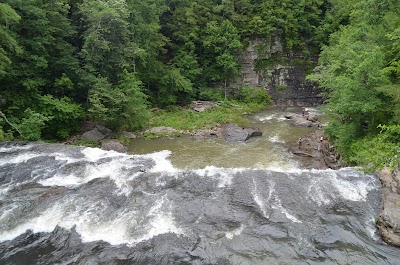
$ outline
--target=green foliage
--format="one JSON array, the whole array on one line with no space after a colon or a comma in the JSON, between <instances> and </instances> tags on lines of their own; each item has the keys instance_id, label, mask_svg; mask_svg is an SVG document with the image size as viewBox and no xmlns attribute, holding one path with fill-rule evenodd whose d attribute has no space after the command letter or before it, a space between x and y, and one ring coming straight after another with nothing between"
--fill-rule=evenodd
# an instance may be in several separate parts
<instances>
[{"instance_id":1,"label":"green foliage","mask_svg":"<svg viewBox=\"0 0 400 265\"><path fill-rule=\"evenodd\" d=\"M201 88L198 90L198 94L197 98L200 100L209 101L221 101L223 100L223 96L221 93L221 91L215 88Z\"/></svg>"},{"instance_id":2,"label":"green foliage","mask_svg":"<svg viewBox=\"0 0 400 265\"><path fill-rule=\"evenodd\" d=\"M310 79L317 81L325 88L328 96L327 108L331 115L331 123L326 129L345 158L352 162L365 165L372 163L374 169L384 166L394 167L398 165L399 139L396 133L400 120L399 113L400 104L398 60L400 56L400 48L396 43L398 29L400 25L400 11L392 1L362 0L355 1L348 25L331 35L329 46L324 47L320 57L316 73L310 76ZM389 126L378 126L385 123Z\"/></svg>"},{"instance_id":3,"label":"green foliage","mask_svg":"<svg viewBox=\"0 0 400 265\"><path fill-rule=\"evenodd\" d=\"M232 81L239 73L240 68L237 55L243 47L240 41L238 31L234 25L229 20L225 19L220 24L216 21L212 21L207 23L205 31L206 31L206 35L203 41L204 47L207 52L211 62L215 65L209 72L210 78L215 81L222 81L224 84L224 89L225 99L228 95L227 87L228 89L228 82Z\"/></svg>"},{"instance_id":4,"label":"green foliage","mask_svg":"<svg viewBox=\"0 0 400 265\"><path fill-rule=\"evenodd\" d=\"M258 88L246 87L241 89L240 90L239 97L240 101L241 101L245 103L254 103L262 105L262 104L267 105L271 103L272 99L265 90L264 88Z\"/></svg>"},{"instance_id":5,"label":"green foliage","mask_svg":"<svg viewBox=\"0 0 400 265\"><path fill-rule=\"evenodd\" d=\"M395 1L361 0L284 0L280 1L180 0L78 0L30 1L5 0L0 5L0 108L17 124L32 124L32 139L45 138L64 138L73 133L85 115L116 129L137 129L146 125L149 116L148 101L157 106L183 105L194 99L220 101L234 95L246 102L246 108L257 108L270 100L263 90L244 89L240 91L233 84L240 73L240 61L245 43L258 38L273 42L276 36L284 41L284 53L274 53L266 45L263 54L270 57L257 60L256 70L265 70L278 63L298 64L296 60L286 60L284 54L292 51L301 52L307 57L315 54L333 31L329 48L324 48L320 62L319 74L312 77L326 87L330 95L329 107L336 116L337 131L332 130L332 137L344 144L379 131L376 126L380 124L398 124L400 117L399 73L400 49L399 13ZM229 109L217 111L211 119L224 122ZM12 131L9 124L2 124L3 136ZM193 114L187 114L187 120L195 119ZM345 135L348 128L352 132L350 138Z\"/></svg>"},{"instance_id":6,"label":"green foliage","mask_svg":"<svg viewBox=\"0 0 400 265\"><path fill-rule=\"evenodd\" d=\"M2 126L0 126L0 141L4 141L6 139L5 134L3 130Z\"/></svg>"},{"instance_id":7,"label":"green foliage","mask_svg":"<svg viewBox=\"0 0 400 265\"><path fill-rule=\"evenodd\" d=\"M19 22L21 18L15 11L15 10L6 3L0 3L0 78L6 74L6 70L9 65L11 61L9 57L9 53L20 53L21 49L18 44L13 32L9 30L9 25Z\"/></svg>"},{"instance_id":8,"label":"green foliage","mask_svg":"<svg viewBox=\"0 0 400 265\"><path fill-rule=\"evenodd\" d=\"M24 111L24 116L21 120L19 124L17 125L19 129L22 133L24 140L35 141L36 141L42 138L41 137L42 131L47 121L51 120L52 117L47 117L44 115L40 113L34 111L28 108L28 109Z\"/></svg>"},{"instance_id":9,"label":"green foliage","mask_svg":"<svg viewBox=\"0 0 400 265\"><path fill-rule=\"evenodd\" d=\"M192 110L179 107L171 107L165 110L161 109L153 109L151 113L151 117L148 127L166 126L181 130L209 129L214 128L217 124L236 123L241 125L245 125L245 120L242 116L243 114L247 114L262 110L266 106L263 104L249 104L232 101L225 101L223 105L201 112L196 112Z\"/></svg>"},{"instance_id":10,"label":"green foliage","mask_svg":"<svg viewBox=\"0 0 400 265\"><path fill-rule=\"evenodd\" d=\"M349 160L357 164L367 166L368 171L373 171L387 167L393 170L400 166L400 125L396 125L392 126L381 126L381 134L368 136L356 141L351 145L350 156Z\"/></svg>"},{"instance_id":11,"label":"green foliage","mask_svg":"<svg viewBox=\"0 0 400 265\"><path fill-rule=\"evenodd\" d=\"M92 118L105 124L106 125L116 129L129 129L134 130L142 127L148 118L147 103L147 97L141 90L141 83L134 74L124 71L117 86L113 86L108 82L106 78L97 78L97 82L90 92L89 99L90 105L89 112Z\"/></svg>"},{"instance_id":12,"label":"green foliage","mask_svg":"<svg viewBox=\"0 0 400 265\"><path fill-rule=\"evenodd\" d=\"M55 98L51 95L47 95L40 98L40 102L39 109L41 114L47 117L51 117L45 124L44 132L47 136L47 138L51 138L55 137L59 139L64 139L68 137L73 132L78 130L80 122L84 116L83 110L81 106L75 103L73 103L71 99L67 97L64 97L60 99Z\"/></svg>"}]
</instances>

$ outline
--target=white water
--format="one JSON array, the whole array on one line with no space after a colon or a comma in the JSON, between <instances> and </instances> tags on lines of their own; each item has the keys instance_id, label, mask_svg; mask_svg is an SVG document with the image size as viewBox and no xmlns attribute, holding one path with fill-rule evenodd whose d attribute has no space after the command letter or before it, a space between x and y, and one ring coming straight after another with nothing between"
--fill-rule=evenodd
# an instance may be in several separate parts
<instances>
[{"instance_id":1,"label":"white water","mask_svg":"<svg viewBox=\"0 0 400 265\"><path fill-rule=\"evenodd\" d=\"M34 216L29 217L13 228L0 231L0 241L11 240L29 229L36 233L53 231L57 225L70 230L74 226L84 242L101 240L114 244L132 244L146 240L160 234L172 232L178 234L185 234L183 230L175 223L171 210L173 202L168 202L164 195L161 199L157 199L144 218L138 218L136 210L124 210L109 218L104 214L102 209L107 208L108 200L94 201L81 197L71 197L67 200L55 204L50 208ZM134 156L100 150L95 148L84 148L82 153L86 162L95 162L95 164L88 163L82 172L67 175L57 172L54 176L37 181L44 186L54 186L77 187L85 184L97 178L108 178L115 183L117 195L128 196L132 191L129 181L144 173L127 174L126 170L134 165L128 162L141 157L152 158L156 162L149 172L158 172L171 177L176 173L181 171L173 166L168 157L172 152L164 151L142 156ZM308 172L313 173L318 172L321 178L312 180L308 189L310 196L319 205L329 205L331 201L326 195L333 192L324 190L324 185L329 182L336 190L345 200L358 201L365 201L369 191L377 188L372 186L368 178L353 169L343 169L339 171L327 170L305 170L295 169L291 171L294 181L303 174ZM280 211L289 220L296 223L301 223L294 213L284 207L275 191L275 184L271 179L267 197L264 197L259 190L255 179L253 179L253 194L254 200L267 219L270 215L270 211L275 210ZM210 166L203 169L193 170L199 177L210 178L218 180L218 188L222 189L231 186L235 174L249 169L239 168L219 168ZM1 164L15 163L15 161L26 162L40 155L27 153L7 161L0 160ZM18 205L9 205L1 215L0 220L5 220L14 213L20 211ZM60 154L52 154L59 160L65 161L64 166L76 162L76 159ZM346 181L343 177L339 178L339 174L343 175L359 176L360 181L352 182ZM231 238L243 230L243 229L227 232L227 238ZM0 194L6 194L10 189L9 185L3 185L0 190ZM141 227L142 231L130 231L135 226ZM101 162L105 158L112 159ZM279 172L285 172L282 168Z\"/></svg>"}]
</instances>

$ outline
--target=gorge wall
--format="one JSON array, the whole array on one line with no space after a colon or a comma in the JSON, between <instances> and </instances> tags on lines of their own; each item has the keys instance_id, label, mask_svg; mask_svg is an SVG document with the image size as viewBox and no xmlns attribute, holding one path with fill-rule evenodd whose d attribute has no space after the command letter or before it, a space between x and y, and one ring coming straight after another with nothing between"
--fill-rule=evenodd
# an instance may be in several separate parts
<instances>
[{"instance_id":1,"label":"gorge wall","mask_svg":"<svg viewBox=\"0 0 400 265\"><path fill-rule=\"evenodd\" d=\"M242 68L240 77L237 84L243 87L247 86L252 87L263 87L270 94L277 105L288 106L310 106L322 103L322 97L319 95L321 91L313 82L306 80L306 76L316 64L316 58L308 57L296 52L286 52L282 41L279 36L274 36L269 40L261 39L257 39L250 41L243 55L241 64Z\"/></svg>"}]
</instances>

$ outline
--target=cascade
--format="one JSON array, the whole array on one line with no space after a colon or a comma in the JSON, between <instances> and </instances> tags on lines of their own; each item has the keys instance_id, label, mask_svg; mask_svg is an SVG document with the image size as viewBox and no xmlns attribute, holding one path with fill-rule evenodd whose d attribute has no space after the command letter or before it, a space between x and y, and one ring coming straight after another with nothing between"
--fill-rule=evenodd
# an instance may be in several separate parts
<instances>
[{"instance_id":1,"label":"cascade","mask_svg":"<svg viewBox=\"0 0 400 265\"><path fill-rule=\"evenodd\" d=\"M282 143L299 132L284 132L284 122L279 113L265 113L254 116L259 125L265 124L265 130L278 129L250 143L239 144L212 142L225 152L230 148L235 148L229 155L240 157L226 164L227 157L217 161L221 154L217 152L214 158L209 151L204 154L217 162L201 158L201 152L195 147L205 142L195 142L191 151L188 139L177 140L175 147L168 143L171 150L152 150L146 142L131 155L91 148L41 143L0 143L0 264L375 264L400 264L400 249L385 245L376 234L375 217L379 214L381 199L380 183L376 176L365 174L354 168L335 170L300 169L289 154L284 154ZM256 156L250 156L248 147L263 146L255 151ZM161 149L166 145L166 141L152 142ZM263 157L262 150L269 155Z\"/></svg>"}]
</instances>

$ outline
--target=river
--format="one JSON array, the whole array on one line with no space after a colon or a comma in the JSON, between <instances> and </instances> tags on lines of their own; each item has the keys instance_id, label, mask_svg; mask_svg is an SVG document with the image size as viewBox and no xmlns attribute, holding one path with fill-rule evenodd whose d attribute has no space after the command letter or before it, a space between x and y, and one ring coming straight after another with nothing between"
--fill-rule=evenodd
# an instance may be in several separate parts
<instances>
[{"instance_id":1,"label":"river","mask_svg":"<svg viewBox=\"0 0 400 265\"><path fill-rule=\"evenodd\" d=\"M214 139L195 141L187 137L180 137L176 139L138 140L131 146L130 154L103 151L99 149L40 143L0 143L0 264L218 264L400 264L400 249L386 245L380 239L375 230L375 216L379 215L381 192L379 180L373 175L367 175L353 168L345 168L338 170L303 170L284 146L285 142L295 140L314 129L294 129L283 118L281 111L274 110L259 113L249 118L250 125L261 128L263 135L246 143L227 143Z\"/></svg>"}]
</instances>

